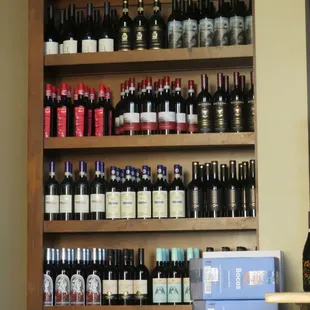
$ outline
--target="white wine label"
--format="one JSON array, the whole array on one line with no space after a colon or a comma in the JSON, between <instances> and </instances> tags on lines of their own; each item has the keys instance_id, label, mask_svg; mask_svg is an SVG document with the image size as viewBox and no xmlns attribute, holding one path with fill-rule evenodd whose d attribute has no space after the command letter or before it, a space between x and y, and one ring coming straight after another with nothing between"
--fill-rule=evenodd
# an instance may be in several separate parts
<instances>
[{"instance_id":1,"label":"white wine label","mask_svg":"<svg viewBox=\"0 0 310 310\"><path fill-rule=\"evenodd\" d=\"M59 44L59 54L64 54L64 48L63 43L61 44Z\"/></svg>"},{"instance_id":2,"label":"white wine label","mask_svg":"<svg viewBox=\"0 0 310 310\"><path fill-rule=\"evenodd\" d=\"M167 288L167 279L165 278L153 278L152 283L153 290L152 293L153 299L153 303L167 303L168 299Z\"/></svg>"},{"instance_id":3,"label":"white wine label","mask_svg":"<svg viewBox=\"0 0 310 310\"><path fill-rule=\"evenodd\" d=\"M99 52L110 52L114 51L114 39L108 38L102 38L104 39L99 39Z\"/></svg>"},{"instance_id":4,"label":"white wine label","mask_svg":"<svg viewBox=\"0 0 310 310\"><path fill-rule=\"evenodd\" d=\"M89 213L89 196L87 195L75 195L74 198L75 209L75 213Z\"/></svg>"},{"instance_id":5,"label":"white wine label","mask_svg":"<svg viewBox=\"0 0 310 310\"><path fill-rule=\"evenodd\" d=\"M133 293L133 280L119 280L119 294L122 295L126 296L134 294Z\"/></svg>"},{"instance_id":6,"label":"white wine label","mask_svg":"<svg viewBox=\"0 0 310 310\"><path fill-rule=\"evenodd\" d=\"M105 295L111 296L112 295L116 295L118 291L117 288L117 280L103 280L102 283L102 293Z\"/></svg>"},{"instance_id":7,"label":"white wine label","mask_svg":"<svg viewBox=\"0 0 310 310\"><path fill-rule=\"evenodd\" d=\"M168 48L182 48L183 43L182 42L182 22L180 21L172 21L168 23Z\"/></svg>"},{"instance_id":8,"label":"white wine label","mask_svg":"<svg viewBox=\"0 0 310 310\"><path fill-rule=\"evenodd\" d=\"M95 40L82 40L82 53L96 53L97 51L97 41Z\"/></svg>"},{"instance_id":9,"label":"white wine label","mask_svg":"<svg viewBox=\"0 0 310 310\"><path fill-rule=\"evenodd\" d=\"M246 44L252 44L253 36L253 20L252 16L246 16L245 21L245 38Z\"/></svg>"},{"instance_id":10,"label":"white wine label","mask_svg":"<svg viewBox=\"0 0 310 310\"><path fill-rule=\"evenodd\" d=\"M55 305L69 305L70 303L70 280L68 276L64 274L60 274L56 277L55 284Z\"/></svg>"},{"instance_id":11,"label":"white wine label","mask_svg":"<svg viewBox=\"0 0 310 310\"><path fill-rule=\"evenodd\" d=\"M45 195L45 213L59 213L59 196L57 195Z\"/></svg>"},{"instance_id":12,"label":"white wine label","mask_svg":"<svg viewBox=\"0 0 310 310\"><path fill-rule=\"evenodd\" d=\"M191 299L190 292L190 279L188 278L183 278L183 299L184 303L188 303L192 301Z\"/></svg>"},{"instance_id":13,"label":"white wine label","mask_svg":"<svg viewBox=\"0 0 310 310\"><path fill-rule=\"evenodd\" d=\"M188 48L197 47L198 45L198 25L196 20L190 19L186 19L188 20L184 20L182 25L183 41L183 47Z\"/></svg>"},{"instance_id":14,"label":"white wine label","mask_svg":"<svg viewBox=\"0 0 310 310\"><path fill-rule=\"evenodd\" d=\"M212 19L206 18L199 20L199 46L204 47L211 46L213 45L214 25L214 20Z\"/></svg>"},{"instance_id":15,"label":"white wine label","mask_svg":"<svg viewBox=\"0 0 310 310\"><path fill-rule=\"evenodd\" d=\"M101 281L98 275L94 274L92 274L87 277L86 286L86 305L101 305L101 298L102 294L101 289Z\"/></svg>"},{"instance_id":16,"label":"white wine label","mask_svg":"<svg viewBox=\"0 0 310 310\"><path fill-rule=\"evenodd\" d=\"M238 16L234 16L230 18L230 45L241 45L245 43L245 30L244 17Z\"/></svg>"},{"instance_id":17,"label":"white wine label","mask_svg":"<svg viewBox=\"0 0 310 310\"><path fill-rule=\"evenodd\" d=\"M167 191L153 191L153 217L158 218L165 218L168 216L167 199Z\"/></svg>"},{"instance_id":18,"label":"white wine label","mask_svg":"<svg viewBox=\"0 0 310 310\"><path fill-rule=\"evenodd\" d=\"M77 40L67 40L63 42L63 52L64 54L68 54L77 53Z\"/></svg>"},{"instance_id":19,"label":"white wine label","mask_svg":"<svg viewBox=\"0 0 310 310\"><path fill-rule=\"evenodd\" d=\"M169 203L170 201L170 217L176 217L181 218L185 217L185 191L183 190L171 190L169 194L170 196Z\"/></svg>"},{"instance_id":20,"label":"white wine label","mask_svg":"<svg viewBox=\"0 0 310 310\"><path fill-rule=\"evenodd\" d=\"M71 213L72 211L73 199L72 195L60 195L60 213Z\"/></svg>"},{"instance_id":21,"label":"white wine label","mask_svg":"<svg viewBox=\"0 0 310 310\"><path fill-rule=\"evenodd\" d=\"M124 113L123 115L124 119L124 123L139 123L140 121L140 117L139 113Z\"/></svg>"},{"instance_id":22,"label":"white wine label","mask_svg":"<svg viewBox=\"0 0 310 310\"><path fill-rule=\"evenodd\" d=\"M168 286L168 303L181 303L182 301L182 289L181 291L182 285L182 279L180 278L168 278L168 282L167 280Z\"/></svg>"},{"instance_id":23,"label":"white wine label","mask_svg":"<svg viewBox=\"0 0 310 310\"><path fill-rule=\"evenodd\" d=\"M176 113L176 130L181 131L185 131L187 130L186 113Z\"/></svg>"},{"instance_id":24,"label":"white wine label","mask_svg":"<svg viewBox=\"0 0 310 310\"><path fill-rule=\"evenodd\" d=\"M134 280L134 293L136 296L136 297L140 295L147 295L148 291L147 284L147 280Z\"/></svg>"},{"instance_id":25,"label":"white wine label","mask_svg":"<svg viewBox=\"0 0 310 310\"><path fill-rule=\"evenodd\" d=\"M215 46L228 46L229 44L229 22L228 18L224 17L219 17L215 19L214 28L214 42Z\"/></svg>"},{"instance_id":26,"label":"white wine label","mask_svg":"<svg viewBox=\"0 0 310 310\"><path fill-rule=\"evenodd\" d=\"M82 276L79 274L75 274L71 276L71 299L70 304L73 305L84 305L85 303L85 282L83 276Z\"/></svg>"},{"instance_id":27,"label":"white wine label","mask_svg":"<svg viewBox=\"0 0 310 310\"><path fill-rule=\"evenodd\" d=\"M151 213L151 205L152 201L151 196L151 191L141 191L137 193L137 206L138 218L151 218L152 214Z\"/></svg>"},{"instance_id":28,"label":"white wine label","mask_svg":"<svg viewBox=\"0 0 310 310\"><path fill-rule=\"evenodd\" d=\"M136 193L134 192L122 192L121 195L121 218L136 218Z\"/></svg>"},{"instance_id":29,"label":"white wine label","mask_svg":"<svg viewBox=\"0 0 310 310\"><path fill-rule=\"evenodd\" d=\"M105 194L91 194L90 199L90 211L93 212L105 212Z\"/></svg>"},{"instance_id":30,"label":"white wine label","mask_svg":"<svg viewBox=\"0 0 310 310\"><path fill-rule=\"evenodd\" d=\"M43 281L43 300L44 306L53 306L54 294L54 288L53 281L50 275L48 274L44 274Z\"/></svg>"},{"instance_id":31,"label":"white wine label","mask_svg":"<svg viewBox=\"0 0 310 310\"><path fill-rule=\"evenodd\" d=\"M59 48L58 43L56 42L45 42L45 54L47 55L58 54Z\"/></svg>"},{"instance_id":32,"label":"white wine label","mask_svg":"<svg viewBox=\"0 0 310 310\"><path fill-rule=\"evenodd\" d=\"M120 200L120 193L118 192L107 192L106 195L106 218L109 219L118 219L121 217Z\"/></svg>"}]
</instances>

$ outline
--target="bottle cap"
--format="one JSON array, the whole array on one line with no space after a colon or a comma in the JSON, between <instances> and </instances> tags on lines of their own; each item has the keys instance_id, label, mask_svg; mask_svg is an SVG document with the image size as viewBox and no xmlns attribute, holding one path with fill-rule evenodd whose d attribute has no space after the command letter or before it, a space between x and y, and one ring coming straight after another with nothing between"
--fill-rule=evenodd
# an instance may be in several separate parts
<instances>
[{"instance_id":1,"label":"bottle cap","mask_svg":"<svg viewBox=\"0 0 310 310\"><path fill-rule=\"evenodd\" d=\"M116 173L116 167L115 166L111 166L110 170L110 174L113 175L117 174Z\"/></svg>"},{"instance_id":2,"label":"bottle cap","mask_svg":"<svg viewBox=\"0 0 310 310\"><path fill-rule=\"evenodd\" d=\"M187 261L190 261L194 256L193 252L193 248L187 248Z\"/></svg>"},{"instance_id":3,"label":"bottle cap","mask_svg":"<svg viewBox=\"0 0 310 310\"><path fill-rule=\"evenodd\" d=\"M160 175L163 171L163 165L157 165L157 171Z\"/></svg>"},{"instance_id":4,"label":"bottle cap","mask_svg":"<svg viewBox=\"0 0 310 310\"><path fill-rule=\"evenodd\" d=\"M166 85L168 85L169 87L170 83L170 77L169 76L165 76L163 80L163 84Z\"/></svg>"}]
</instances>

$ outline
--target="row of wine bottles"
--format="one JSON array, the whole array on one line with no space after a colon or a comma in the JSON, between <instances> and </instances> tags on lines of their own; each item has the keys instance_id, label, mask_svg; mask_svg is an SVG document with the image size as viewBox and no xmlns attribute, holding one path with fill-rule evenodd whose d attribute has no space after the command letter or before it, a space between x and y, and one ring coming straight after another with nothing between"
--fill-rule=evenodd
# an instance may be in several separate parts
<instances>
[{"instance_id":1,"label":"row of wine bottles","mask_svg":"<svg viewBox=\"0 0 310 310\"><path fill-rule=\"evenodd\" d=\"M129 5L128 0L123 0L122 16L117 20L116 11L111 11L109 2L104 2L104 18L101 24L100 10L93 10L93 5L88 3L86 9L86 19L83 18L83 11L79 11L76 20L74 4L70 4L68 8L61 12L60 24L57 30L53 5L48 7L47 22L45 29L44 45L46 54L109 52L116 50L124 51L133 49L137 50L171 48L188 48L197 47L251 44L253 35L252 18L252 1L247 11L244 1L236 0L231 0L231 6L223 0L219 1L218 9L215 13L213 2L199 0L199 4L192 0L172 0L172 11L167 22L162 18L160 0L154 0L153 15L148 19L144 14L144 7L143 0L138 0L136 17L132 20L129 15Z\"/></svg>"},{"instance_id":2,"label":"row of wine bottles","mask_svg":"<svg viewBox=\"0 0 310 310\"><path fill-rule=\"evenodd\" d=\"M79 168L79 178L74 182L72 176L72 163L65 161L65 177L60 186L55 177L55 163L50 161L50 168L49 177L45 185L45 220L80 220L123 219L180 218L223 217L256 216L255 165L255 161L239 163L239 179L237 175L237 161L231 160L229 166L229 172L226 164L220 165L221 175L219 179L218 166L218 161L213 161L200 166L198 162L192 162L192 179L186 188L183 181L181 165L174 165L174 180L169 184L166 178L166 172L163 165L157 165L157 179L152 185L151 178L151 168L146 165L142 167L142 179L138 171L137 179L135 169L127 165L125 169L124 184L120 181L119 170L113 165L110 170L110 181L106 182L104 175L104 164L99 161L95 161L95 179L89 184L87 177L87 165L84 161L80 161Z\"/></svg>"},{"instance_id":3,"label":"row of wine bottles","mask_svg":"<svg viewBox=\"0 0 310 310\"><path fill-rule=\"evenodd\" d=\"M154 83L154 90L151 76L138 83L138 95L135 91L135 79L131 78L121 85L121 98L114 111L111 102L111 95L110 88L103 85L99 85L97 102L95 98L95 89L81 83L74 90L74 99L72 104L71 89L66 83L62 83L61 87L55 95L56 88L50 84L46 85L44 109L44 137L84 136L131 135L141 134L146 135L157 134L190 133L231 132L254 131L255 110L254 105L254 75L251 71L251 87L247 92L245 75L234 72L234 88L230 93L229 77L219 73L217 77L217 90L213 96L209 93L208 78L206 74L201 74L201 92L196 96L194 80L188 80L188 95L185 101L182 95L182 86L180 77L170 82L170 77L160 79Z\"/></svg>"}]
</instances>

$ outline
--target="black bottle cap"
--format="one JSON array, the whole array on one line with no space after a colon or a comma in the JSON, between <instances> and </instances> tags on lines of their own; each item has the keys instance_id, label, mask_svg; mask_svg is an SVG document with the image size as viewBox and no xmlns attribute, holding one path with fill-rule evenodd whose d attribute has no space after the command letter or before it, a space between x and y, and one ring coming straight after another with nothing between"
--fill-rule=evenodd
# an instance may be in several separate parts
<instances>
[{"instance_id":1,"label":"black bottle cap","mask_svg":"<svg viewBox=\"0 0 310 310\"><path fill-rule=\"evenodd\" d=\"M222 251L225 251L223 252L227 251L231 251L230 247L224 246L222 247Z\"/></svg>"},{"instance_id":2,"label":"black bottle cap","mask_svg":"<svg viewBox=\"0 0 310 310\"><path fill-rule=\"evenodd\" d=\"M212 247L207 247L206 250L206 252L214 252L214 248Z\"/></svg>"}]
</instances>

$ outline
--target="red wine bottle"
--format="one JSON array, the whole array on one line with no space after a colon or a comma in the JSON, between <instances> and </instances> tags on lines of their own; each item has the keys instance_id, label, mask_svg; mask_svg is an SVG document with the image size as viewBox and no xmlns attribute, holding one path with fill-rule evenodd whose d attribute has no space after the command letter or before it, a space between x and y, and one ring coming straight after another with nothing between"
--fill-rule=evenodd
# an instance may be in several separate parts
<instances>
[{"instance_id":1,"label":"red wine bottle","mask_svg":"<svg viewBox=\"0 0 310 310\"><path fill-rule=\"evenodd\" d=\"M55 290L55 306L69 306L70 304L70 277L69 279L70 273L70 266L69 266L71 259L71 249L62 248L60 252L60 262L58 266L56 266Z\"/></svg>"},{"instance_id":2,"label":"red wine bottle","mask_svg":"<svg viewBox=\"0 0 310 310\"><path fill-rule=\"evenodd\" d=\"M173 99L175 103L176 117L176 133L179 134L186 133L187 131L187 125L186 108L186 104L182 96L181 81L180 77L175 80L175 95Z\"/></svg>"},{"instance_id":3,"label":"red wine bottle","mask_svg":"<svg viewBox=\"0 0 310 310\"><path fill-rule=\"evenodd\" d=\"M58 33L55 26L54 13L54 7L50 4L48 7L48 19L44 34L44 40L45 54L47 55L54 54L58 54L59 50L59 38Z\"/></svg>"},{"instance_id":4,"label":"red wine bottle","mask_svg":"<svg viewBox=\"0 0 310 310\"><path fill-rule=\"evenodd\" d=\"M71 107L67 97L67 87L66 83L62 83L61 88L61 96L58 95L60 95L58 91L57 92L57 137L64 137L71 136L72 128L72 107Z\"/></svg>"},{"instance_id":5,"label":"red wine bottle","mask_svg":"<svg viewBox=\"0 0 310 310\"><path fill-rule=\"evenodd\" d=\"M248 92L247 97L247 120L247 127L248 131L253 132L254 132L255 128L255 107L254 102L255 98L254 85L255 81L254 80L254 73L252 70L251 75L251 88Z\"/></svg>"},{"instance_id":6,"label":"red wine bottle","mask_svg":"<svg viewBox=\"0 0 310 310\"><path fill-rule=\"evenodd\" d=\"M52 137L56 136L57 121L56 116L56 106L53 101L52 98L52 85L50 84L46 84L45 98L44 101L44 136L45 138Z\"/></svg>"},{"instance_id":7,"label":"red wine bottle","mask_svg":"<svg viewBox=\"0 0 310 310\"><path fill-rule=\"evenodd\" d=\"M86 20L83 25L83 30L81 34L82 48L82 53L93 53L97 52L97 40L95 36L95 30L93 20L93 4L89 3L87 3L86 11L87 13Z\"/></svg>"},{"instance_id":8,"label":"red wine bottle","mask_svg":"<svg viewBox=\"0 0 310 310\"><path fill-rule=\"evenodd\" d=\"M78 88L78 101L74 104L73 109L73 135L77 137L83 137L87 136L88 132L88 102L87 97L84 96L84 85L83 83L79 83Z\"/></svg>"},{"instance_id":9,"label":"red wine bottle","mask_svg":"<svg viewBox=\"0 0 310 310\"><path fill-rule=\"evenodd\" d=\"M188 84L188 97L186 101L187 117L187 125L188 133L197 133L198 131L198 108L195 92L194 85L194 81L189 79Z\"/></svg>"},{"instance_id":10,"label":"red wine bottle","mask_svg":"<svg viewBox=\"0 0 310 310\"><path fill-rule=\"evenodd\" d=\"M115 108L115 116L114 121L115 131L115 135L120 135L120 108L125 94L124 83L121 83L120 87L121 89L120 96L120 100L117 104Z\"/></svg>"},{"instance_id":11,"label":"red wine bottle","mask_svg":"<svg viewBox=\"0 0 310 310\"><path fill-rule=\"evenodd\" d=\"M114 117L114 108L112 107L111 100L111 94L110 87L106 87L105 92L105 131L106 135L111 136L114 134L114 121L113 123Z\"/></svg>"}]
</instances>

